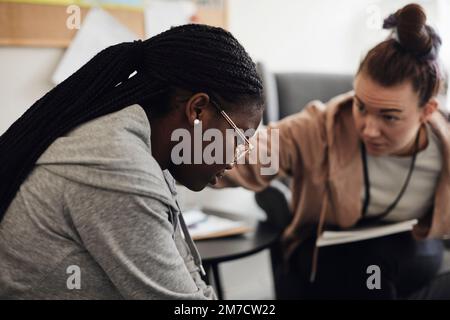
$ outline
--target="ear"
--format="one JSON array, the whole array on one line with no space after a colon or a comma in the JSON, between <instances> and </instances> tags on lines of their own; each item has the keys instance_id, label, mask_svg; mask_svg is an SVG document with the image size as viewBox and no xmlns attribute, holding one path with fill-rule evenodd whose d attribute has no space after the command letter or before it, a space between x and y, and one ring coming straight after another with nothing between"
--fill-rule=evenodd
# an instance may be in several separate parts
<instances>
[{"instance_id":1,"label":"ear","mask_svg":"<svg viewBox=\"0 0 450 320\"><path fill-rule=\"evenodd\" d=\"M199 119L201 122L205 115L206 111L205 110L209 104L210 100L209 96L205 93L197 93L192 95L186 103L185 108L185 113L187 117L189 124L193 127L195 119Z\"/></svg>"},{"instance_id":2,"label":"ear","mask_svg":"<svg viewBox=\"0 0 450 320\"><path fill-rule=\"evenodd\" d=\"M425 105L422 109L421 122L424 123L428 121L434 112L438 109L439 105L439 101L435 98L431 98Z\"/></svg>"}]
</instances>

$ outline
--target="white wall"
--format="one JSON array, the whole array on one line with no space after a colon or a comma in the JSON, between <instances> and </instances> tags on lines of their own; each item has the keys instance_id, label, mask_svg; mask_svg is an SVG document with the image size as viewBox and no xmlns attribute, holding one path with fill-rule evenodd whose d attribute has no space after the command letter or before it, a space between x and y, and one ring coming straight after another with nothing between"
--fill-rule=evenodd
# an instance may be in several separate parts
<instances>
[{"instance_id":1,"label":"white wall","mask_svg":"<svg viewBox=\"0 0 450 320\"><path fill-rule=\"evenodd\" d=\"M418 3L425 7L429 23L445 32L443 55L449 56L450 40L450 7L447 0L315 0L229 0L229 22L230 30L246 48L254 59L264 61L273 71L294 71L298 70L320 72L353 73L356 69L360 60L368 50L387 36L389 32L381 29L382 19L411 1Z\"/></svg>"},{"instance_id":2,"label":"white wall","mask_svg":"<svg viewBox=\"0 0 450 320\"><path fill-rule=\"evenodd\" d=\"M63 50L54 48L5 47L0 47L0 134L3 132L40 97L52 88L50 78L63 54Z\"/></svg>"}]
</instances>

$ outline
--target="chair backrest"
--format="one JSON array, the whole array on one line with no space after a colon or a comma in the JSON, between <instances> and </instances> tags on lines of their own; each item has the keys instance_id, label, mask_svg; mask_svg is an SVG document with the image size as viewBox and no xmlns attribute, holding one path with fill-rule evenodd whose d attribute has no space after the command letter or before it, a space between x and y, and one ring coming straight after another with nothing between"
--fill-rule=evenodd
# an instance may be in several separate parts
<instances>
[{"instance_id":1,"label":"chair backrest","mask_svg":"<svg viewBox=\"0 0 450 320\"><path fill-rule=\"evenodd\" d=\"M351 90L352 88L353 75L326 74L306 73L279 73L275 75L277 85L279 108L279 117L280 119L300 111L312 100L318 100L325 102L338 95Z\"/></svg>"},{"instance_id":2,"label":"chair backrest","mask_svg":"<svg viewBox=\"0 0 450 320\"><path fill-rule=\"evenodd\" d=\"M292 215L290 211L289 204L291 196L291 193L288 186L277 180L274 180L268 187L263 190L259 192L255 193L255 199L257 204L265 211L266 215L266 221L272 226L279 230L283 230L290 222L292 218Z\"/></svg>"},{"instance_id":3,"label":"chair backrest","mask_svg":"<svg viewBox=\"0 0 450 320\"><path fill-rule=\"evenodd\" d=\"M353 75L347 74L334 74L291 72L292 73L274 73L268 70L266 66L262 63L258 63L257 68L262 78L266 103L266 108L264 116L264 123L266 124L271 121L276 121L294 113L301 111L311 100L319 100L326 102L330 99L339 94L344 93L352 89Z\"/></svg>"}]
</instances>

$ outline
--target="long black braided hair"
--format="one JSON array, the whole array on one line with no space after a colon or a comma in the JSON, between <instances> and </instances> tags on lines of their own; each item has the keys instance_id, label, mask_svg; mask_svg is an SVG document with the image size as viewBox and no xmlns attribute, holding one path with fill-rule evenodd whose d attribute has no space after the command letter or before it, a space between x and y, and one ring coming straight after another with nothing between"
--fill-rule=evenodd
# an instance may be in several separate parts
<instances>
[{"instance_id":1,"label":"long black braided hair","mask_svg":"<svg viewBox=\"0 0 450 320\"><path fill-rule=\"evenodd\" d=\"M167 101L171 90L178 87L195 92L207 92L234 104L248 105L252 103L261 106L262 102L262 83L256 71L255 65L244 49L230 33L220 28L196 24L189 24L170 29L145 41L126 42L111 46L103 50L67 79L58 85L33 104L0 138L0 222L21 185L32 170L37 160L55 139L66 134L77 126L96 118L119 110L136 103L146 106L158 107L162 110L152 110L155 114L168 112L168 106L160 104Z\"/></svg>"}]
</instances>

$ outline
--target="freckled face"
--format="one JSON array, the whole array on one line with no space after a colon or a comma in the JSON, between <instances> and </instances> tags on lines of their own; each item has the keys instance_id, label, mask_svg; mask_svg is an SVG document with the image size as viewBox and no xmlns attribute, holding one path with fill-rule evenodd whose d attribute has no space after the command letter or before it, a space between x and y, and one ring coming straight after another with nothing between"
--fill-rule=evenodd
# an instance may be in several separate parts
<instances>
[{"instance_id":1,"label":"freckled face","mask_svg":"<svg viewBox=\"0 0 450 320\"><path fill-rule=\"evenodd\" d=\"M415 140L417 132L421 124L421 119L423 108L419 108L419 97L413 90L411 83L407 82L391 87L384 87L378 84L362 73L355 78L354 87L355 94L353 104L353 116L355 124L361 139L364 143L368 153L375 156L390 155L400 153L406 148Z\"/></svg>"}]
</instances>

